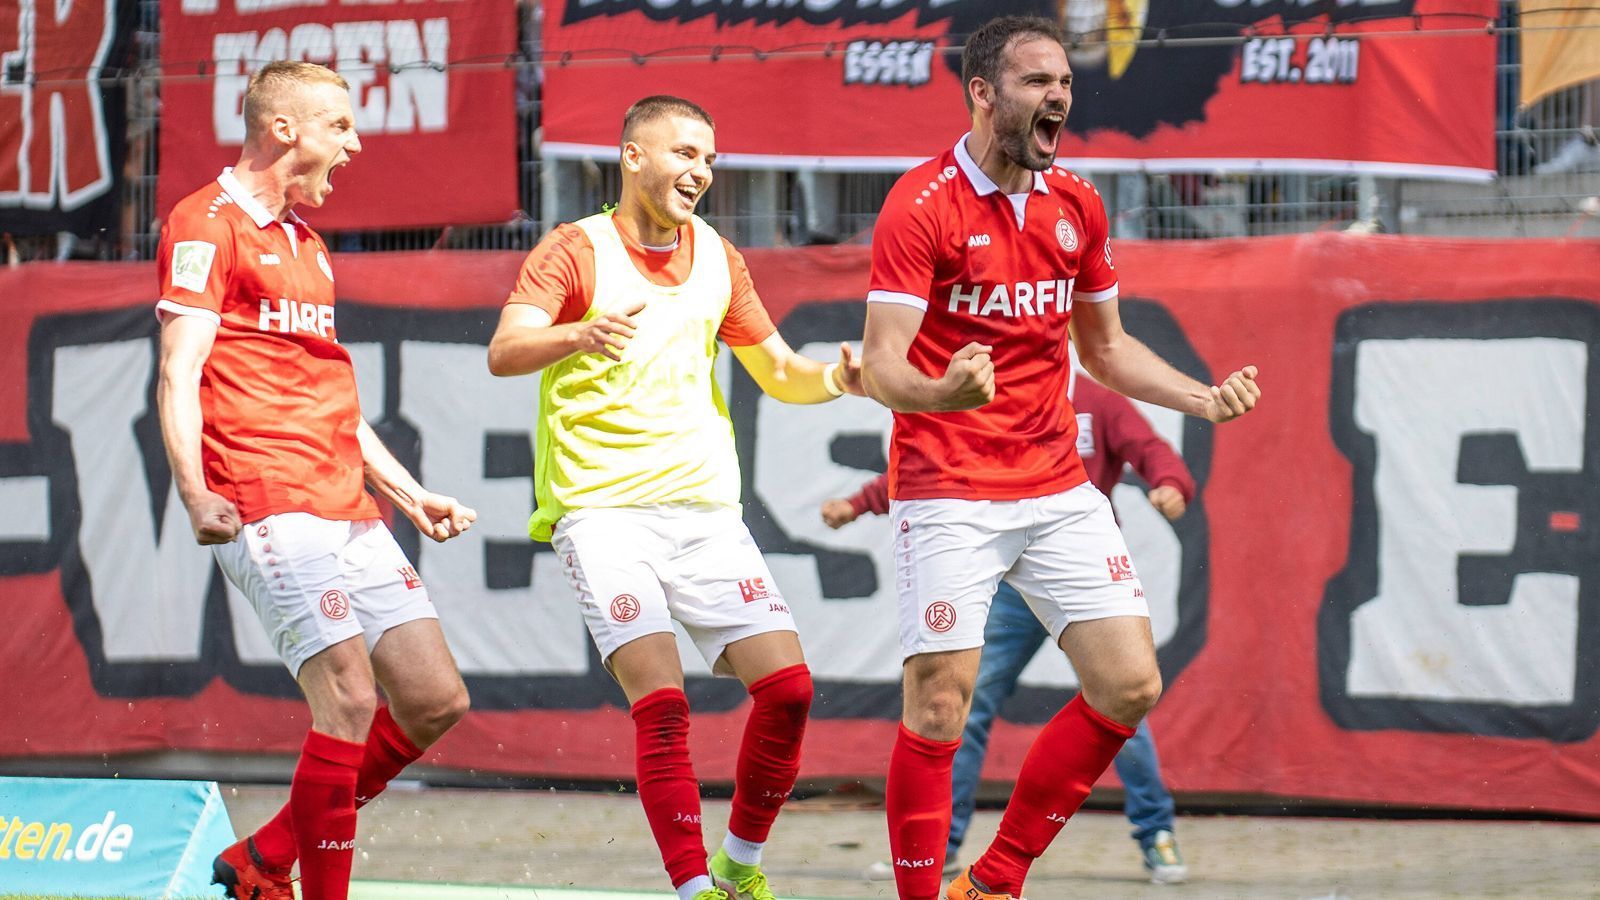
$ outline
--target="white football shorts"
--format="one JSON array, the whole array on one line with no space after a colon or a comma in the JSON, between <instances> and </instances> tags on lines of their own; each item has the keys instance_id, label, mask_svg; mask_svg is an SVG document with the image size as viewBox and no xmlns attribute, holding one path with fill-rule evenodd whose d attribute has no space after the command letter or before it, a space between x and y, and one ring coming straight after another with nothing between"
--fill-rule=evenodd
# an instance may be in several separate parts
<instances>
[{"instance_id":1,"label":"white football shorts","mask_svg":"<svg viewBox=\"0 0 1600 900\"><path fill-rule=\"evenodd\" d=\"M408 621L438 617L425 586L382 519L352 521L326 520L306 513L294 512L272 515L245 525L235 541L212 547L221 570L250 601L280 657L295 677L305 661L320 651L357 635L363 635L369 652L387 630Z\"/></svg>"},{"instance_id":2,"label":"white football shorts","mask_svg":"<svg viewBox=\"0 0 1600 900\"><path fill-rule=\"evenodd\" d=\"M1055 642L1070 622L1118 616L1149 616L1142 587L1107 499L1090 482L1060 493L1013 501L925 499L891 501L902 656L981 647L988 608L1002 578L1019 591Z\"/></svg>"},{"instance_id":3,"label":"white football shorts","mask_svg":"<svg viewBox=\"0 0 1600 900\"><path fill-rule=\"evenodd\" d=\"M716 674L732 674L717 664L728 644L763 633L796 630L793 617L757 547L744 524L738 508L704 504L675 504L658 506L579 509L566 514L555 526L552 543L579 601L588 627L604 662L622 645L649 634L672 632L672 620L678 621Z\"/></svg>"}]
</instances>

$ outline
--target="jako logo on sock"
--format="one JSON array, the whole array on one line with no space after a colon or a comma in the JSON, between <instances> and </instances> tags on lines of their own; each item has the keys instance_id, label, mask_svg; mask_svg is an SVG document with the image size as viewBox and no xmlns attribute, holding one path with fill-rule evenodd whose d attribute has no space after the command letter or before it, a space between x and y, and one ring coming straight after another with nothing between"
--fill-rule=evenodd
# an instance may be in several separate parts
<instances>
[{"instance_id":1,"label":"jako logo on sock","mask_svg":"<svg viewBox=\"0 0 1600 900\"><path fill-rule=\"evenodd\" d=\"M338 851L353 850L354 846L354 839L343 841L336 841L325 839L319 843L316 849L321 850L333 850Z\"/></svg>"}]
</instances>

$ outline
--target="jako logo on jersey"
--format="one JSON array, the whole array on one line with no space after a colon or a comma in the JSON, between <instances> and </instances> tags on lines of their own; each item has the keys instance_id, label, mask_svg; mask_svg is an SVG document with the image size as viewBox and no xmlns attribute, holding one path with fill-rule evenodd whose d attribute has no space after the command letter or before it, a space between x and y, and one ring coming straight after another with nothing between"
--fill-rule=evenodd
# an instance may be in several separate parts
<instances>
[{"instance_id":1,"label":"jako logo on jersey","mask_svg":"<svg viewBox=\"0 0 1600 900\"><path fill-rule=\"evenodd\" d=\"M1119 582L1136 578L1136 574L1131 564L1130 558L1125 555L1106 558L1109 574L1113 582Z\"/></svg>"},{"instance_id":2,"label":"jako logo on jersey","mask_svg":"<svg viewBox=\"0 0 1600 900\"><path fill-rule=\"evenodd\" d=\"M1009 284L979 284L970 286L958 283L951 286L947 309L953 313L964 311L968 314L986 316L994 315L1015 316L1045 314L1053 304L1055 313L1066 313L1070 309L1073 279L1057 279Z\"/></svg>"},{"instance_id":3,"label":"jako logo on jersey","mask_svg":"<svg viewBox=\"0 0 1600 900\"><path fill-rule=\"evenodd\" d=\"M349 614L349 602L347 596L341 590L331 590L324 593L321 598L321 609L325 616L331 619L342 620Z\"/></svg>"},{"instance_id":4,"label":"jako logo on jersey","mask_svg":"<svg viewBox=\"0 0 1600 900\"><path fill-rule=\"evenodd\" d=\"M408 565L397 570L408 590L414 590L422 587L423 583L414 567Z\"/></svg>"},{"instance_id":5,"label":"jako logo on jersey","mask_svg":"<svg viewBox=\"0 0 1600 900\"><path fill-rule=\"evenodd\" d=\"M772 595L765 586L763 577L743 580L738 583L744 604L767 599Z\"/></svg>"},{"instance_id":6,"label":"jako logo on jersey","mask_svg":"<svg viewBox=\"0 0 1600 900\"><path fill-rule=\"evenodd\" d=\"M319 844L316 849L321 850L333 850L338 851L353 850L355 843L354 839L342 841L323 839Z\"/></svg>"},{"instance_id":7,"label":"jako logo on jersey","mask_svg":"<svg viewBox=\"0 0 1600 900\"><path fill-rule=\"evenodd\" d=\"M277 253L261 253L259 256L259 263L262 265L281 265L281 260Z\"/></svg>"},{"instance_id":8,"label":"jako logo on jersey","mask_svg":"<svg viewBox=\"0 0 1600 900\"><path fill-rule=\"evenodd\" d=\"M977 234L969 236L968 248L990 246L992 241L991 236L986 234Z\"/></svg>"},{"instance_id":9,"label":"jako logo on jersey","mask_svg":"<svg viewBox=\"0 0 1600 900\"><path fill-rule=\"evenodd\" d=\"M334 330L334 308L330 306L279 298L274 309L273 302L263 297L260 302L258 329L262 331L275 331L283 333L313 332L322 337L332 339Z\"/></svg>"}]
</instances>

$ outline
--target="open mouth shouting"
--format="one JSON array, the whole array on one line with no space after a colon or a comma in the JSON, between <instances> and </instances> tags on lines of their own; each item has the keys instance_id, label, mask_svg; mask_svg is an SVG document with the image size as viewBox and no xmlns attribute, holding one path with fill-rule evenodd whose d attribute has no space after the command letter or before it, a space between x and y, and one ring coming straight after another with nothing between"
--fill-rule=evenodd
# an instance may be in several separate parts
<instances>
[{"instance_id":1,"label":"open mouth shouting","mask_svg":"<svg viewBox=\"0 0 1600 900\"><path fill-rule=\"evenodd\" d=\"M1056 155L1056 150L1065 120L1065 111L1049 110L1038 115L1034 121L1032 131L1033 141L1038 152L1053 160Z\"/></svg>"}]
</instances>

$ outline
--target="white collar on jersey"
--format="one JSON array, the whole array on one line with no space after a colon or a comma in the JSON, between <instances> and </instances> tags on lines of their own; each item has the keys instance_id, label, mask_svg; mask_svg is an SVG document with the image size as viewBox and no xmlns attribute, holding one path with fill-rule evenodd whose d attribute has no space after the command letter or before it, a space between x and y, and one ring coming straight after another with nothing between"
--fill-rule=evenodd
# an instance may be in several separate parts
<instances>
[{"instance_id":1,"label":"white collar on jersey","mask_svg":"<svg viewBox=\"0 0 1600 900\"><path fill-rule=\"evenodd\" d=\"M216 180L239 207L243 211L257 224L258 228L265 228L277 221L234 176L232 167L225 167ZM303 224L301 219L290 209L286 217L286 221L297 224Z\"/></svg>"},{"instance_id":2,"label":"white collar on jersey","mask_svg":"<svg viewBox=\"0 0 1600 900\"><path fill-rule=\"evenodd\" d=\"M967 150L965 143L971 133L967 132L956 142L954 150L957 163L979 196L985 196L999 191L999 187L978 165ZM1035 172L1032 191L1046 194L1049 190L1042 172Z\"/></svg>"}]
</instances>

